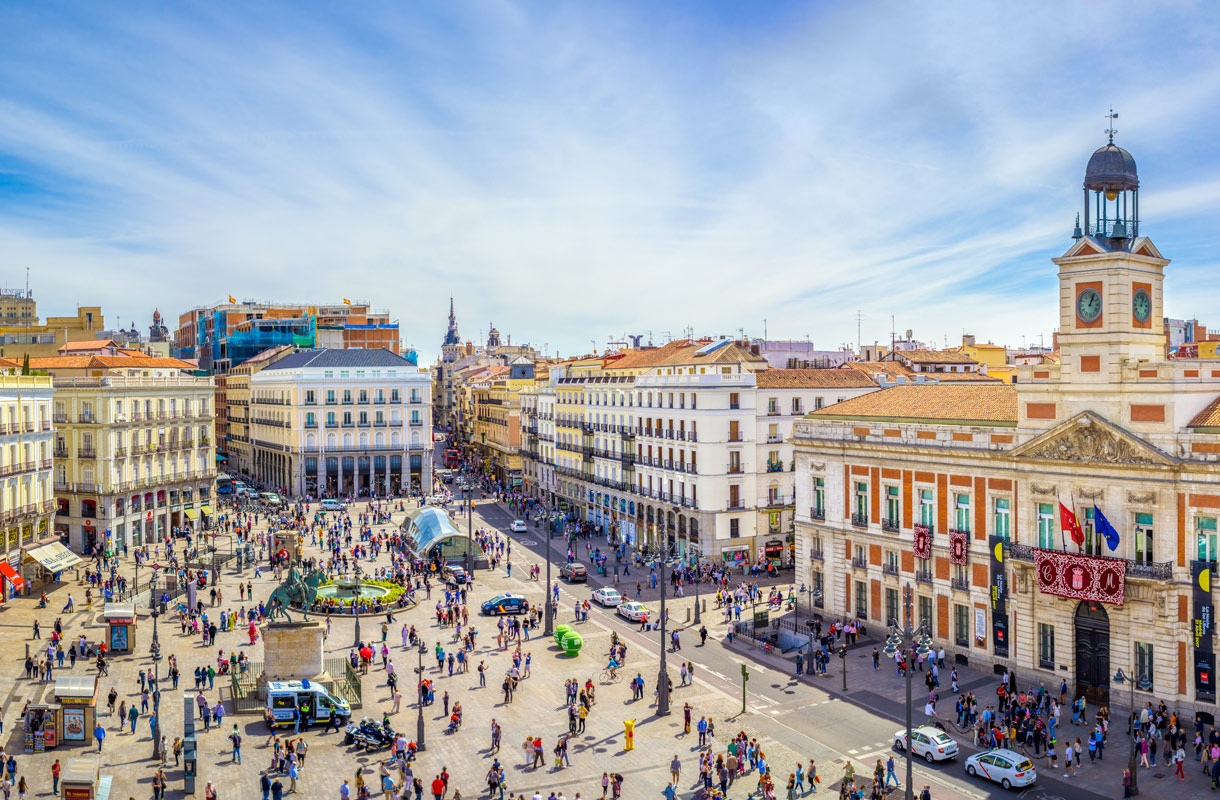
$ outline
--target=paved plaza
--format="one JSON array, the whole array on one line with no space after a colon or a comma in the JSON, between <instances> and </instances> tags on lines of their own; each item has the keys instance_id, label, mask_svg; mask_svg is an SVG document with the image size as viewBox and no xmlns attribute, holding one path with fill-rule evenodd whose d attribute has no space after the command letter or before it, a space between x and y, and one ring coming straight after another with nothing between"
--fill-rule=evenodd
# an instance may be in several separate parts
<instances>
[{"instance_id":1,"label":"paved plaza","mask_svg":"<svg viewBox=\"0 0 1220 800\"><path fill-rule=\"evenodd\" d=\"M729 737L741 731L761 744L774 773L780 798L795 763L815 759L822 783L818 794L835 791L847 764L866 777L878 758L886 759L902 708L902 683L891 669L871 669L871 638L849 652L849 691L843 692L838 658L827 677L795 679L792 662L741 643L725 644L722 616L710 602L703 620L711 633L703 647L689 618L694 604L690 596L673 600L671 615L681 633L682 650L667 656L675 684L682 661L695 664L695 683L674 689L672 716L657 718L653 698L659 658L658 638L595 607L588 621L572 623L572 605L606 579L595 575L588 585L561 585L559 622L574 624L585 640L582 654L569 658L539 633L521 647L531 655L531 673L506 705L499 683L511 663L511 651L497 649L495 619L472 616L479 633L469 672L450 675L425 657L427 676L435 681L437 703L425 709L426 747L413 766L426 785L444 768L451 774L449 797L486 797L486 772L495 757L504 765L510 797L562 790L565 797L598 798L604 771L624 776L623 797L658 797L670 778L670 760L680 760L679 797L694 797L699 747L697 734L683 732L683 708L715 721L714 751L722 754ZM13 599L0 615L8 657L0 661L0 677L8 687L4 702L4 752L17 755L18 776L25 776L34 796L50 796L52 762L96 753L93 747L61 747L43 754L24 754L19 712L44 686L24 677L25 646L46 646L29 638L35 618L46 634L61 617L67 636L100 640L104 633L99 606L85 610L82 585L68 582L55 589L47 609L37 610L37 597ZM107 731L101 765L115 779L111 798L151 798L154 769L148 715L140 715L134 734L122 731L118 717L106 717L105 696L113 686L128 704L139 703L139 670L150 668L151 619L140 618L138 654L114 657L100 687L101 720ZM260 715L228 715L220 728L200 733L198 795L211 780L223 799L258 797L259 775L272 764L267 729ZM310 749L296 789L304 797L337 798L344 778L354 787L358 774L375 790L382 755L344 747L342 733L306 732ZM393 724L414 740L416 725L412 671L417 655L401 647L400 627L415 624L429 646L454 647L452 629L435 626L434 598L396 616L387 635L405 699ZM162 726L170 741L182 734L182 692L192 694L194 667L215 663L216 651L171 623L159 625L164 655L177 657L183 677L177 692L163 679ZM1028 797L1116 797L1128 740L1116 724L1105 763L1089 764L1070 783L1046 771ZM534 527L514 537L512 577L503 568L477 573L471 608L497 592L514 591L540 602L545 582L528 580L528 565L540 562L546 536ZM597 684L596 700L584 729L569 742L570 766L554 767L551 750L568 728L563 682L569 678ZM983 797L1003 791L965 778L959 759L946 765L917 767L916 785L930 784L935 798ZM1185 784L1167 778L1168 770L1141 771L1145 797L1205 793L1208 785L1195 772ZM385 673L378 661L363 680L364 705L355 715L378 718L392 706ZM238 609L237 581L252 581L256 598L266 598L276 582L268 572L256 579L250 567L240 574L230 566L221 575L222 609ZM325 646L327 658L346 658L354 642L354 620L335 617ZM619 683L600 682L613 631L629 646L628 660ZM243 652L254 662L264 661L262 640L250 648L244 628L220 633L215 647ZM506 529L511 517L491 500L478 504L475 527ZM542 737L546 758L542 767L526 767L522 745L528 735ZM984 697L995 688L994 676L973 673L963 669L961 686ZM464 724L457 733L446 736L442 696L464 707ZM243 762L234 764L227 735L235 721L243 735ZM182 771L169 757L169 797L182 796ZM361 627L365 639L381 640L381 617L365 617ZM734 800L747 797L758 779L750 772L729 793ZM648 685L643 699L634 701L627 681L639 672ZM490 752L491 720L502 726L502 750ZM229 685L218 680L207 699L230 701ZM752 672L743 715L740 676L742 663ZM623 724L635 720L635 749L626 751ZM83 661L59 674L96 674L92 665ZM475 668L481 661L487 666L488 686L481 688ZM620 588L634 594L635 574L620 577ZM70 591L77 601L74 613L60 613ZM563 539L555 538L552 558L562 562ZM657 593L645 591L643 601L656 609ZM384 552L376 565L363 563L364 570L389 563ZM970 736L958 736L970 753ZM307 544L305 556L320 554Z\"/></svg>"}]
</instances>

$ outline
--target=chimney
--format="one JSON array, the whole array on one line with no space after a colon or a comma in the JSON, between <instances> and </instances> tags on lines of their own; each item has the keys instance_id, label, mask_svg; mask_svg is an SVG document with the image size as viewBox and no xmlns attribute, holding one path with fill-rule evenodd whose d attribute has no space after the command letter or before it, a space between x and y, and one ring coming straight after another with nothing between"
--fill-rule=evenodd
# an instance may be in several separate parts
<instances>
[{"instance_id":1,"label":"chimney","mask_svg":"<svg viewBox=\"0 0 1220 800\"><path fill-rule=\"evenodd\" d=\"M962 346L974 346L976 343L976 339L974 335L970 334L963 334L962 339Z\"/></svg>"}]
</instances>

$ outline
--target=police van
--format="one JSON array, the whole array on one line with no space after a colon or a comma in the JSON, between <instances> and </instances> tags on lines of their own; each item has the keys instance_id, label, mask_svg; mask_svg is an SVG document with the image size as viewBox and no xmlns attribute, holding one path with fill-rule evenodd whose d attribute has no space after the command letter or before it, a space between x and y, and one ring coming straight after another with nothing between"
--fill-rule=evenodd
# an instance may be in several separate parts
<instances>
[{"instance_id":1,"label":"police van","mask_svg":"<svg viewBox=\"0 0 1220 800\"><path fill-rule=\"evenodd\" d=\"M319 723L324 724L333 717L337 717L340 725L345 725L351 716L351 708L347 701L331 693L323 685L307 680L269 681L267 685L267 696L264 717L271 729L282 726L294 726L302 709L308 708L308 724Z\"/></svg>"}]
</instances>

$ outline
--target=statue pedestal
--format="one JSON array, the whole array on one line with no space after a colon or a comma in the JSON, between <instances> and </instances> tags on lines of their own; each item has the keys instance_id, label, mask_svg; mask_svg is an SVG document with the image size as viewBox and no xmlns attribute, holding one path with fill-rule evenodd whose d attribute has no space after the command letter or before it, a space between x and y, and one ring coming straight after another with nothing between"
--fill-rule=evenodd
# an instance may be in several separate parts
<instances>
[{"instance_id":1,"label":"statue pedestal","mask_svg":"<svg viewBox=\"0 0 1220 800\"><path fill-rule=\"evenodd\" d=\"M264 645L264 671L267 680L318 679L324 676L323 647L325 628L322 623L314 621L296 621L292 622L274 622L266 624L260 629Z\"/></svg>"}]
</instances>

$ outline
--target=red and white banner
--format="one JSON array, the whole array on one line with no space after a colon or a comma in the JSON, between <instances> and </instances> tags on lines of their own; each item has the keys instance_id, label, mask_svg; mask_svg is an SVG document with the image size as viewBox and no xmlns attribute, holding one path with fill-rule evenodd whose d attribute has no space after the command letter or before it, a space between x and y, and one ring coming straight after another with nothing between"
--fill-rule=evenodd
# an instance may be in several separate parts
<instances>
[{"instance_id":1,"label":"red and white banner","mask_svg":"<svg viewBox=\"0 0 1220 800\"><path fill-rule=\"evenodd\" d=\"M963 565L967 564L967 558L969 534L967 531L952 529L949 532L950 564Z\"/></svg>"},{"instance_id":2,"label":"red and white banner","mask_svg":"<svg viewBox=\"0 0 1220 800\"><path fill-rule=\"evenodd\" d=\"M1084 601L1099 602L1116 605L1124 605L1126 560L1066 553L1058 551L1035 549L1035 563L1040 591L1047 594Z\"/></svg>"},{"instance_id":3,"label":"red and white banner","mask_svg":"<svg viewBox=\"0 0 1220 800\"><path fill-rule=\"evenodd\" d=\"M913 551L916 558L927 559L931 557L931 532L929 526L917 524L913 526L914 536L914 542Z\"/></svg>"}]
</instances>

